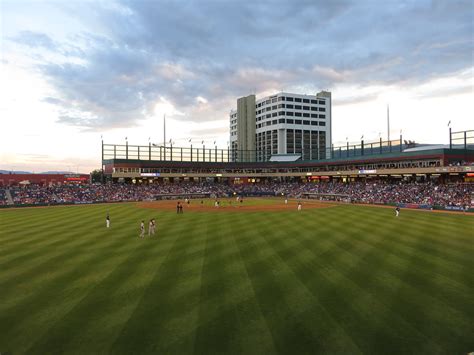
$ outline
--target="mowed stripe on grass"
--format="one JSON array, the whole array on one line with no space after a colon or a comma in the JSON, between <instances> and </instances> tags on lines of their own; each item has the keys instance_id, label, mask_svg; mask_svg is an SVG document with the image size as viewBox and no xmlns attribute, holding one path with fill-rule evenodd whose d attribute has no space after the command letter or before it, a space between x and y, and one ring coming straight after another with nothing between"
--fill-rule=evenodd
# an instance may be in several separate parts
<instances>
[{"instance_id":1,"label":"mowed stripe on grass","mask_svg":"<svg viewBox=\"0 0 474 355\"><path fill-rule=\"evenodd\" d=\"M177 214L170 212L138 208L131 204L0 210L0 350L16 353L268 353L464 353L474 350L474 261L474 220L472 216L426 213L404 210L398 219L390 209L353 206L297 211L269 212L206 212ZM139 221L157 218L157 237L138 239ZM105 230L105 214L111 214L112 228Z\"/></svg>"}]
</instances>

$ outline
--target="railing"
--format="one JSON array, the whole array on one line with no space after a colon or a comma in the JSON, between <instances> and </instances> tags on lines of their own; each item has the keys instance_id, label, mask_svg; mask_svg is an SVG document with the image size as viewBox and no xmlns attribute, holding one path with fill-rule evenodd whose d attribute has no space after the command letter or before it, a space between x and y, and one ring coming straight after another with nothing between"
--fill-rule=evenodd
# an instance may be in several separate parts
<instances>
[{"instance_id":1,"label":"railing","mask_svg":"<svg viewBox=\"0 0 474 355\"><path fill-rule=\"evenodd\" d=\"M449 143L450 149L474 149L474 130L452 132L450 127L449 132Z\"/></svg>"},{"instance_id":2,"label":"railing","mask_svg":"<svg viewBox=\"0 0 474 355\"><path fill-rule=\"evenodd\" d=\"M116 159L137 160L172 161L189 162L262 162L269 161L272 154L266 151L247 150L210 148L203 147L185 147L161 146L150 144L147 146L131 145L127 142L125 145L115 144L102 144L102 160ZM366 144L363 140L357 144L347 144L343 146L321 149L314 147L311 150L304 146L297 146L287 154L299 155L302 160L323 160L331 158L345 158L389 153L396 152L400 152L407 146L402 143L402 138L400 135L400 140L371 142Z\"/></svg>"},{"instance_id":3,"label":"railing","mask_svg":"<svg viewBox=\"0 0 474 355\"><path fill-rule=\"evenodd\" d=\"M147 146L130 145L126 141L126 145L102 143L102 160L118 159L193 162L262 162L269 161L271 156L278 152L258 151L254 150L220 149L216 147L208 148L204 146L194 147L186 147L162 146L151 144ZM361 141L356 144L347 142L346 145L320 149L316 147L309 147L305 144L296 145L287 153L299 155L301 160L345 159L353 157L380 155L399 152L420 146L418 143L404 141L401 134L398 140L386 141L380 140L369 142ZM474 149L474 130L458 132L453 132L450 128L449 143L450 149Z\"/></svg>"}]
</instances>

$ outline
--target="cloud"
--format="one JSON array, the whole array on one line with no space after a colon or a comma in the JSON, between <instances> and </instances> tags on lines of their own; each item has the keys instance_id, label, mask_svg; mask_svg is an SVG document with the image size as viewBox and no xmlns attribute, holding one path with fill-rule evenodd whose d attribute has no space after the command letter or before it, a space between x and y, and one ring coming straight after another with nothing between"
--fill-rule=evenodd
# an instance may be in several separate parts
<instances>
[{"instance_id":1,"label":"cloud","mask_svg":"<svg viewBox=\"0 0 474 355\"><path fill-rule=\"evenodd\" d=\"M358 104L366 102L374 101L379 97L379 93L366 93L368 94L357 95L341 98L337 98L333 100L333 105L336 106L350 105L354 104Z\"/></svg>"},{"instance_id":2,"label":"cloud","mask_svg":"<svg viewBox=\"0 0 474 355\"><path fill-rule=\"evenodd\" d=\"M467 86L452 87L442 88L438 88L423 92L416 96L417 98L422 99L426 99L446 97L453 96L468 94L474 94L474 87L471 85L465 85Z\"/></svg>"},{"instance_id":3,"label":"cloud","mask_svg":"<svg viewBox=\"0 0 474 355\"><path fill-rule=\"evenodd\" d=\"M82 29L66 39L57 39L54 35L31 31L20 31L12 40L31 49L60 53L64 58L58 60L40 59L36 67L56 92L43 100L59 107L58 123L75 126L90 130L100 130L134 126L155 114L156 104L164 99L182 114L176 119L194 122L227 119L227 113L235 104L236 98L254 92L261 94L279 90L312 92L344 85L396 85L406 87L426 82L439 75L448 75L472 66L473 5L470 1L396 2L377 5L373 2L347 1L298 2L298 6L283 1L255 3L205 1L184 3L171 1L129 1L94 4L94 17L89 17L91 3L64 5L71 19L82 24ZM335 97L335 103L342 105L362 100L374 100L378 95L372 93L339 100ZM453 87L452 92L463 91L463 87Z\"/></svg>"},{"instance_id":4,"label":"cloud","mask_svg":"<svg viewBox=\"0 0 474 355\"><path fill-rule=\"evenodd\" d=\"M10 39L17 43L31 47L43 47L49 49L55 49L57 45L49 36L43 33L28 31L21 31L18 35Z\"/></svg>"}]
</instances>

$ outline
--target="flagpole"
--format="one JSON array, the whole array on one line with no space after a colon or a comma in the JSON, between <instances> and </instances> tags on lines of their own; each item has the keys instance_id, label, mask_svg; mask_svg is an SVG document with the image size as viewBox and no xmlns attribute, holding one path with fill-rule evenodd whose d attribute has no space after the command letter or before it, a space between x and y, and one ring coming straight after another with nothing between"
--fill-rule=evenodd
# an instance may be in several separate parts
<instances>
[{"instance_id":1,"label":"flagpole","mask_svg":"<svg viewBox=\"0 0 474 355\"><path fill-rule=\"evenodd\" d=\"M449 148L452 149L452 132L451 128L450 124L451 126L451 121L448 122L449 132Z\"/></svg>"}]
</instances>

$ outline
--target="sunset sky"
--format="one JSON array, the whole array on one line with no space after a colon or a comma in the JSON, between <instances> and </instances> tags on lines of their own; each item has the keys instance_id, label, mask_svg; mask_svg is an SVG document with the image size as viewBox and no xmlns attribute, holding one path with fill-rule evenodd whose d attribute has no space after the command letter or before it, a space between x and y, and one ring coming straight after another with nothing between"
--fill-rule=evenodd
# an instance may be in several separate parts
<instances>
[{"instance_id":1,"label":"sunset sky","mask_svg":"<svg viewBox=\"0 0 474 355\"><path fill-rule=\"evenodd\" d=\"M229 111L236 106L236 98L253 93L258 97L281 91L310 94L323 90L331 90L333 97L333 144L345 144L346 137L355 143L363 134L366 141L378 139L380 133L386 138L386 106L390 104L391 134L397 136L402 129L405 138L426 143L448 143L448 120L454 130L474 129L474 1L118 1L43 1L1 0L0 169L33 171L60 170L87 172L100 167L100 136L108 143L124 143L127 136L130 144L162 143L163 114L167 114L167 136L178 146L189 146L188 140L214 142L224 149L229 139Z\"/></svg>"}]
</instances>

